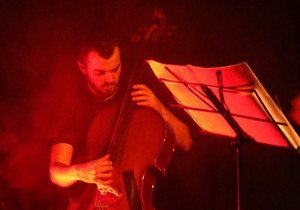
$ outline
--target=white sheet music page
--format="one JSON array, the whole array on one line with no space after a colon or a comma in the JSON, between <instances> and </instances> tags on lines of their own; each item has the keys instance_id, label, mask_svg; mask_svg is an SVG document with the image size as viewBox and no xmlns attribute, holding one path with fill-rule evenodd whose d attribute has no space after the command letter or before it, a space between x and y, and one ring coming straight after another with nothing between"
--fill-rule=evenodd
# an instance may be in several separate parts
<instances>
[{"instance_id":1,"label":"white sheet music page","mask_svg":"<svg viewBox=\"0 0 300 210\"><path fill-rule=\"evenodd\" d=\"M237 135L229 124L202 90L200 85L204 85L211 89L215 96L220 100L220 81L218 81L217 72L221 73L223 98L226 106L235 120L246 133L254 138L257 142L276 146L287 147L290 145L297 150L300 144L300 139L284 115L263 87L246 62L230 66L207 68L190 65L183 65L165 64L152 60L148 60L147 62L159 80L165 84L178 102L180 108L184 109L204 131L227 136L234 137Z\"/></svg>"}]
</instances>

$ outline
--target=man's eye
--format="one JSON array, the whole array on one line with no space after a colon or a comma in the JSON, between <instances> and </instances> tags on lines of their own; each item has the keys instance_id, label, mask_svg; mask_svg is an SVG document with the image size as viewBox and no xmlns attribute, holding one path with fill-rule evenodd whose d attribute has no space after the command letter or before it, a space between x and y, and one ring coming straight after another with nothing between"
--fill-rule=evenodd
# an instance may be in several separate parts
<instances>
[{"instance_id":1,"label":"man's eye","mask_svg":"<svg viewBox=\"0 0 300 210\"><path fill-rule=\"evenodd\" d=\"M111 71L112 72L117 72L118 68L116 68Z\"/></svg>"},{"instance_id":2,"label":"man's eye","mask_svg":"<svg viewBox=\"0 0 300 210\"><path fill-rule=\"evenodd\" d=\"M99 76L104 75L104 72L102 72L96 71L94 74Z\"/></svg>"}]
</instances>

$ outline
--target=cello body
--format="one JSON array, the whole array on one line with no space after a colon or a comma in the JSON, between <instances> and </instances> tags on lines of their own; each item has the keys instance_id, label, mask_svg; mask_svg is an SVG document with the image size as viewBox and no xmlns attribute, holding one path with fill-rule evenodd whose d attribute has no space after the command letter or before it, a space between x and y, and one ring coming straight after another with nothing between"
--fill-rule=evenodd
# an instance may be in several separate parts
<instances>
[{"instance_id":1,"label":"cello body","mask_svg":"<svg viewBox=\"0 0 300 210\"><path fill-rule=\"evenodd\" d=\"M142 210L155 209L152 205L153 191L157 177L166 175L165 171L171 159L174 149L175 139L174 134L170 126L162 119L161 115L152 108L144 107L136 107L132 113L130 121L126 126L124 134L126 136L121 144L121 149L114 152L119 158L110 157L114 165L113 176L113 182L110 186L120 194L120 199L113 195L102 196L95 184L89 184L82 196L75 200L70 200L69 210L93 210L97 209L118 210ZM118 106L113 106L104 110L96 116L89 127L88 138L89 160L99 158L99 151L105 150L106 145L102 142L107 142L115 114L117 113Z\"/></svg>"}]
</instances>

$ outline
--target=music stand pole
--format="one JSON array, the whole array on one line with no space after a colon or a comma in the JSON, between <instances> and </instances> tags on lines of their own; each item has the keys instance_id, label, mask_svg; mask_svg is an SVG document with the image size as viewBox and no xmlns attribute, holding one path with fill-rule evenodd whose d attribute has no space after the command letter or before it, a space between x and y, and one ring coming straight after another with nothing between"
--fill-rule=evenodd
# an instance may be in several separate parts
<instances>
[{"instance_id":1,"label":"music stand pole","mask_svg":"<svg viewBox=\"0 0 300 210\"><path fill-rule=\"evenodd\" d=\"M208 98L214 105L217 109L219 113L221 113L224 118L228 123L234 131L236 134L236 136L231 143L236 146L236 150L237 170L237 209L240 210L240 156L241 148L244 143L249 141L251 142L255 142L254 139L245 132L243 130L232 116L228 108L225 107L225 103L222 98L222 93L220 93L220 97L222 102L217 98L210 88L205 85L201 84L200 86L202 90L206 95ZM219 87L221 91L222 91L222 87Z\"/></svg>"}]
</instances>

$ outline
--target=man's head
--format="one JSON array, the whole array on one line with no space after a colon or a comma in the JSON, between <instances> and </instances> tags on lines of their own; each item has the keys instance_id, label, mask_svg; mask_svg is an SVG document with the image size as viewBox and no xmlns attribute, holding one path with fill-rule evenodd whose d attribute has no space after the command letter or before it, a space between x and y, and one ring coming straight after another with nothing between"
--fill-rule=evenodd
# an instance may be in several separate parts
<instances>
[{"instance_id":1,"label":"man's head","mask_svg":"<svg viewBox=\"0 0 300 210\"><path fill-rule=\"evenodd\" d=\"M111 36L100 34L92 34L83 41L79 49L79 57L77 63L79 67L82 72L86 77L88 85L93 94L98 95L102 97L106 100L112 97L115 93L117 89L119 81L121 70L121 66L120 51L118 47L117 42Z\"/></svg>"}]
</instances>

